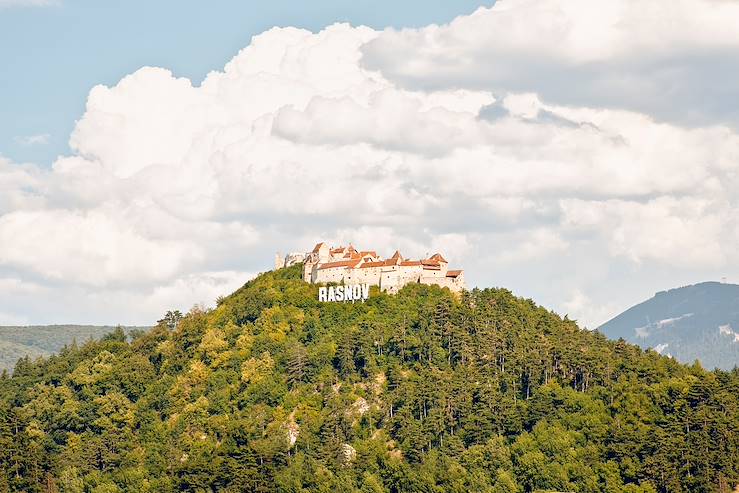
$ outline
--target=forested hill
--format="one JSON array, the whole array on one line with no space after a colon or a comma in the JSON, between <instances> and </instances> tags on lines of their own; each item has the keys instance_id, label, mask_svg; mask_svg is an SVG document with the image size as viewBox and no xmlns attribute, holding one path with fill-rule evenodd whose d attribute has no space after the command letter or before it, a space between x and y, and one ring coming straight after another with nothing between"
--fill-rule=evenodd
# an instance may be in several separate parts
<instances>
[{"instance_id":1,"label":"forested hill","mask_svg":"<svg viewBox=\"0 0 739 493\"><path fill-rule=\"evenodd\" d=\"M659 292L652 298L631 308L599 327L599 331L614 339L621 338L646 348L650 347L666 355L670 355L683 362L690 363L697 359L707 368L719 367L728 370L739 364L739 285L714 282L706 282Z\"/></svg>"},{"instance_id":2,"label":"forested hill","mask_svg":"<svg viewBox=\"0 0 739 493\"><path fill-rule=\"evenodd\" d=\"M408 285L395 297L374 292L366 303L317 303L317 286L301 282L300 265L259 276L209 311L194 311L181 320L166 321L129 343L121 331L36 363L23 362L11 378L0 379L0 491L117 492L231 491L290 492L499 492L564 491L589 492L730 492L739 482L739 372L709 372L578 328L575 324L502 289L476 290L458 298L435 286Z\"/></svg>"}]
</instances>

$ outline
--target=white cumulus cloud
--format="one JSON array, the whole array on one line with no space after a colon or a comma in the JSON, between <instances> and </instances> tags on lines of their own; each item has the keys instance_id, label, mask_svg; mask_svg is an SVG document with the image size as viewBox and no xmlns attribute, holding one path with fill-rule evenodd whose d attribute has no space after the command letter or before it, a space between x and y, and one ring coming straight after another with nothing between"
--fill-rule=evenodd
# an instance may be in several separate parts
<instances>
[{"instance_id":1,"label":"white cumulus cloud","mask_svg":"<svg viewBox=\"0 0 739 493\"><path fill-rule=\"evenodd\" d=\"M420 29L390 30L363 47L365 64L408 87L438 88L455 87L487 88L498 91L535 92L550 101L568 104L622 108L653 114L661 119L701 125L718 120L739 124L739 108L725 101L737 98L739 90L734 82L739 72L739 36L736 27L739 16L739 2L723 0L686 0L641 2L637 0L594 2L587 0L499 0L491 8L481 8L469 16L461 16L447 25L433 25Z\"/></svg>"},{"instance_id":2,"label":"white cumulus cloud","mask_svg":"<svg viewBox=\"0 0 739 493\"><path fill-rule=\"evenodd\" d=\"M274 251L306 250L317 241L347 242L388 255L397 248L410 257L441 251L472 285L508 287L594 327L627 306L663 288L722 275L739 276L735 246L739 238L739 138L733 121L737 100L729 89L719 110L692 94L706 77L723 74L712 60L736 49L735 3L709 0L656 1L647 6L624 0L598 7L586 2L504 0L446 25L382 32L338 23L317 33L293 28L274 28L256 37L224 67L199 82L175 77L165 68L143 67L114 85L93 87L71 138L72 154L58 159L49 171L0 159L0 279L17 279L41 288L37 292L19 290L0 301L5 318L24 318L31 312L44 321L146 322L171 308L187 309L192 303L209 303L271 265ZM684 72L670 94L668 80L653 73L669 60ZM40 297L56 300L36 312ZM77 310L60 300L77 300ZM704 70L701 80L688 77Z\"/></svg>"}]
</instances>

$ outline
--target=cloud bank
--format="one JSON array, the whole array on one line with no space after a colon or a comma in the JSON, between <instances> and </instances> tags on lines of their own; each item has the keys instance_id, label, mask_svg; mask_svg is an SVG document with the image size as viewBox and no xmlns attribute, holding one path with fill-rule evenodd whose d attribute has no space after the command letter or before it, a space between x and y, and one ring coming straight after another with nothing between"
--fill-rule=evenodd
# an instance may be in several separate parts
<instances>
[{"instance_id":1,"label":"cloud bank","mask_svg":"<svg viewBox=\"0 0 739 493\"><path fill-rule=\"evenodd\" d=\"M739 96L739 89L734 82L739 74L739 37L735 26L739 15L739 3L734 0L686 0L645 2L622 0L606 3L583 0L503 0L490 9L481 8L471 15L460 17L447 25L389 32L363 47L366 63L407 87L429 88L472 87L498 91L535 92L548 101L566 104L626 109L649 114L661 120L690 125L706 125L720 121L736 127L739 123L739 106L726 102Z\"/></svg>"},{"instance_id":2,"label":"cloud bank","mask_svg":"<svg viewBox=\"0 0 739 493\"><path fill-rule=\"evenodd\" d=\"M597 8L589 2L505 0L445 25L385 32L337 23L317 33L293 28L274 28L256 37L223 68L196 85L161 68L144 67L110 87L94 87L70 140L73 155L60 157L49 171L0 159L0 309L6 320L150 323L168 309L211 302L270 266L275 250L305 250L321 239L370 246L388 254L400 247L407 256L439 251L465 268L471 285L508 287L593 326L657 289L723 275L739 280L739 207L739 141L735 87L726 76L737 68L739 3L703 0L659 1L646 6L625 0Z\"/></svg>"}]
</instances>

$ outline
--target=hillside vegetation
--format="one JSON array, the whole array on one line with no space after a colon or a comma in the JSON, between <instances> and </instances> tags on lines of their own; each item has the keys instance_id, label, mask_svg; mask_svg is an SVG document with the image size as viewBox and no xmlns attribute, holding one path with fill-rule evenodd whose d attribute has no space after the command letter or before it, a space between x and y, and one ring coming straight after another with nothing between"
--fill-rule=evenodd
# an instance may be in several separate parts
<instances>
[{"instance_id":1,"label":"hillside vegetation","mask_svg":"<svg viewBox=\"0 0 739 493\"><path fill-rule=\"evenodd\" d=\"M408 285L395 297L373 291L367 303L317 303L317 286L301 282L300 265L259 276L208 311L195 310L180 320L167 320L128 343L122 330L36 363L21 361L12 378L0 379L0 491L115 492L119 491L398 492L727 492L739 484L739 372L707 372L697 365L687 366L621 341L612 342L503 289L476 290L458 297L435 286Z\"/></svg>"}]
</instances>

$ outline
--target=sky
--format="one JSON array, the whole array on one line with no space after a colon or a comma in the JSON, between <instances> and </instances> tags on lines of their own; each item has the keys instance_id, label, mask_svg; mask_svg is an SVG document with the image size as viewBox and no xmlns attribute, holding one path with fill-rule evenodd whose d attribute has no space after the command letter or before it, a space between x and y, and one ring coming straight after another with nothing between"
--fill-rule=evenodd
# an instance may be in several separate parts
<instances>
[{"instance_id":1,"label":"sky","mask_svg":"<svg viewBox=\"0 0 739 493\"><path fill-rule=\"evenodd\" d=\"M219 0L217 9L210 3L197 0L130 0L123 2L92 0L0 0L0 59L4 63L0 78L0 152L20 163L28 161L49 166L57 156L70 153L68 140L76 121L83 115L87 93L97 84L113 85L126 75L144 66L166 67L176 76L189 78L196 85L211 71L220 70L253 36L276 26L293 26L317 31L335 22L348 22L380 29L387 27L419 27L432 23L448 22L457 15L470 12L482 5L492 5L494 1L407 0L400 2L357 0L323 0L308 2L281 0L262 2L251 0Z\"/></svg>"},{"instance_id":2,"label":"sky","mask_svg":"<svg viewBox=\"0 0 739 493\"><path fill-rule=\"evenodd\" d=\"M661 290L708 280L739 282L739 34L739 0L615 0L606 4L580 0L502 0L498 2L270 2L218 2L218 8L198 2L134 2L0 0L0 311L0 324L85 323L151 324L169 309L187 310L195 304L208 305L272 265L275 251L307 251L320 241L417 257L439 251L456 267L463 267L469 287L505 287L592 328Z\"/></svg>"}]
</instances>

